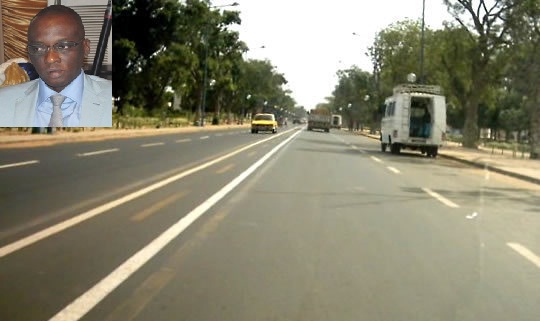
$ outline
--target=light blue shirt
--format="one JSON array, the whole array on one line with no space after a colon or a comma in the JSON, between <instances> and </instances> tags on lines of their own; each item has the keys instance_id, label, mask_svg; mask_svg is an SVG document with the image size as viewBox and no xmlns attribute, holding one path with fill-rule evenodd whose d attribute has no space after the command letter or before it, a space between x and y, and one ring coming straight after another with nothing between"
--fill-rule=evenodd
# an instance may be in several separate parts
<instances>
[{"instance_id":1,"label":"light blue shirt","mask_svg":"<svg viewBox=\"0 0 540 321\"><path fill-rule=\"evenodd\" d=\"M64 126L67 127L78 127L80 123L81 104L82 104L84 81L83 76L85 75L81 69L81 73L65 88L59 93L66 97L61 107L62 111ZM48 127L50 120L53 108L52 102L50 98L53 95L58 93L48 87L42 79L39 79L38 83L39 89L36 105L36 110L35 127Z\"/></svg>"}]
</instances>

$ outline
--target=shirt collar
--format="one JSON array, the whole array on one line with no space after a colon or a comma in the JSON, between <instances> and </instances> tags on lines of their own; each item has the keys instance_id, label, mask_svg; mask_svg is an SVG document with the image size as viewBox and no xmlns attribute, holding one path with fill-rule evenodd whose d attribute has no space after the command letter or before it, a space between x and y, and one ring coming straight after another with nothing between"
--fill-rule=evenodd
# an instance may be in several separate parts
<instances>
[{"instance_id":1,"label":"shirt collar","mask_svg":"<svg viewBox=\"0 0 540 321\"><path fill-rule=\"evenodd\" d=\"M65 96L76 102L79 107L82 101L83 91L84 72L81 69L81 73L67 86L59 93ZM38 107L52 95L57 93L46 85L44 81L40 78L38 82L39 89L38 94L37 103Z\"/></svg>"}]
</instances>

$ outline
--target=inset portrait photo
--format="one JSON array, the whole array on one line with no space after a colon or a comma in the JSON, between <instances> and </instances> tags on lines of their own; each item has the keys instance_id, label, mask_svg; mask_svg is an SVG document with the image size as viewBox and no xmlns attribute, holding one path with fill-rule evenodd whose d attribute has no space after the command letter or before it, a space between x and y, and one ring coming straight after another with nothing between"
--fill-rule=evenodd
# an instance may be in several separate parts
<instances>
[{"instance_id":1,"label":"inset portrait photo","mask_svg":"<svg viewBox=\"0 0 540 321\"><path fill-rule=\"evenodd\" d=\"M85 25L84 20L99 21L105 10L91 19L87 15L87 11L78 6L69 7L69 3L84 5L84 1L63 1L63 5L48 4L52 1L22 1L8 0L1 3L0 57L0 127L112 127L112 77L108 67L103 68L103 54L108 44L107 38L102 35L93 42L86 26L94 32L95 26ZM25 7L19 2L28 2ZM75 8L83 13L84 19ZM97 56L101 59L90 59Z\"/></svg>"}]
</instances>

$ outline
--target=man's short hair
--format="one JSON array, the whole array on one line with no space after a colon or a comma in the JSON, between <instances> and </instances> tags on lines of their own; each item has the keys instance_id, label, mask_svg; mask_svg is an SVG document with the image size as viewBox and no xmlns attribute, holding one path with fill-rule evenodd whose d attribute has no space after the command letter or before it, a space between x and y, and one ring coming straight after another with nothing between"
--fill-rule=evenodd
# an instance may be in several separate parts
<instances>
[{"instance_id":1,"label":"man's short hair","mask_svg":"<svg viewBox=\"0 0 540 321\"><path fill-rule=\"evenodd\" d=\"M34 16L30 22L29 28L35 20L41 17L51 15L68 15L74 18L79 26L80 30L82 30L84 37L85 35L85 30L84 25L80 16L76 11L69 7L62 5L51 5L46 7L40 11Z\"/></svg>"}]
</instances>

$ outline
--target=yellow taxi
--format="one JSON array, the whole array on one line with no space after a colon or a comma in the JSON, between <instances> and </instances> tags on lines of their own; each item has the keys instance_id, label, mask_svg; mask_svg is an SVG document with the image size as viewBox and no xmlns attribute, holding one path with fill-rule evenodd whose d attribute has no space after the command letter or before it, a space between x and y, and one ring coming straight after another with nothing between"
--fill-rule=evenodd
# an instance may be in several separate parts
<instances>
[{"instance_id":1,"label":"yellow taxi","mask_svg":"<svg viewBox=\"0 0 540 321\"><path fill-rule=\"evenodd\" d=\"M260 131L271 131L272 133L276 133L277 131L278 124L275 118L274 114L266 113L257 113L253 118L251 124L251 133L257 133Z\"/></svg>"}]
</instances>

